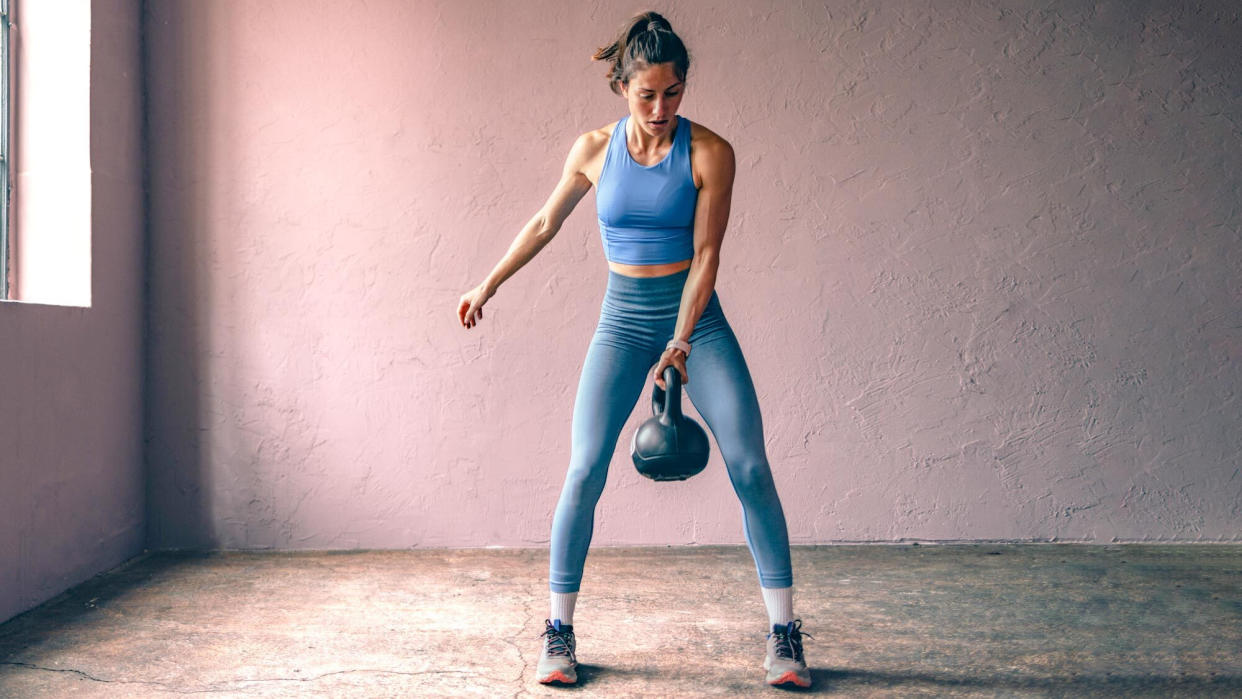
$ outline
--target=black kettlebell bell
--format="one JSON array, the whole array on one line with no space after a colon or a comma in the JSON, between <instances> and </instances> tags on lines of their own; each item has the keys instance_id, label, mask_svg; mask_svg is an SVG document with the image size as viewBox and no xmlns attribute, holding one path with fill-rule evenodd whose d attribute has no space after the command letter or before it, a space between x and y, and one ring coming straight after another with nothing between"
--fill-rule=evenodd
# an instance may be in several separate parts
<instances>
[{"instance_id":1,"label":"black kettlebell bell","mask_svg":"<svg viewBox=\"0 0 1242 699\"><path fill-rule=\"evenodd\" d=\"M706 432L697 422L682 414L680 372L672 365L664 369L664 381L669 390L665 391L655 384L652 399L653 416L641 424L632 436L631 455L636 468L640 474L657 481L684 480L702 471L706 466L710 452Z\"/></svg>"}]
</instances>

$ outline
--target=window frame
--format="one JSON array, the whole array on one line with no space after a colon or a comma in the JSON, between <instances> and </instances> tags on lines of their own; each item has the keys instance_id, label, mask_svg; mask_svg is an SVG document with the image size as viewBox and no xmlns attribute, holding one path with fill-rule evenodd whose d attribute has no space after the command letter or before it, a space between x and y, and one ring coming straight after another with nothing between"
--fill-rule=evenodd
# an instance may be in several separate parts
<instances>
[{"instance_id":1,"label":"window frame","mask_svg":"<svg viewBox=\"0 0 1242 699\"><path fill-rule=\"evenodd\" d=\"M10 25L12 20L10 0L0 0L0 301L9 300L11 281L10 274L12 249L10 237L10 226L12 182L12 162L10 145L11 125L11 100L10 60L11 48Z\"/></svg>"}]
</instances>

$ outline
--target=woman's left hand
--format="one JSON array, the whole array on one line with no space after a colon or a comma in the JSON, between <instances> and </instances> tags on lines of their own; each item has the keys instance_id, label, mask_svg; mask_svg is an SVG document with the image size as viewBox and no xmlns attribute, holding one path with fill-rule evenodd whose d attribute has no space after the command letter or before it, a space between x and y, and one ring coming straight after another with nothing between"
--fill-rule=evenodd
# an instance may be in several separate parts
<instances>
[{"instance_id":1,"label":"woman's left hand","mask_svg":"<svg viewBox=\"0 0 1242 699\"><path fill-rule=\"evenodd\" d=\"M667 348L662 354L653 371L653 373L656 385L662 390L667 390L663 377L664 368L668 366L674 366L678 371L681 377L681 383L683 386L688 383L689 379L687 370L685 365L686 355L682 350L674 348Z\"/></svg>"}]
</instances>

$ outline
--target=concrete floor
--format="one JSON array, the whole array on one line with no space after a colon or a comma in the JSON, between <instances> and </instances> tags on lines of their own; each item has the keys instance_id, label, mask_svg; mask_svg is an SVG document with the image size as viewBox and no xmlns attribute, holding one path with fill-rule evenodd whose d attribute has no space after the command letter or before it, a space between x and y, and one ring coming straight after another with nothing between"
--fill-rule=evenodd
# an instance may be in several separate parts
<instances>
[{"instance_id":1,"label":"concrete floor","mask_svg":"<svg viewBox=\"0 0 1242 699\"><path fill-rule=\"evenodd\" d=\"M0 626L0 697L159 696L205 691L224 696L304 696L367 697L461 695L685 695L776 696L783 691L762 685L765 615L750 554L742 547L592 549L576 613L581 682L579 688L545 688L531 679L546 611L546 550L441 550L287 553L154 554L134 560ZM795 610L812 636L805 648L817 693L860 696L1242 696L1242 546L1033 544L794 547Z\"/></svg>"}]
</instances>

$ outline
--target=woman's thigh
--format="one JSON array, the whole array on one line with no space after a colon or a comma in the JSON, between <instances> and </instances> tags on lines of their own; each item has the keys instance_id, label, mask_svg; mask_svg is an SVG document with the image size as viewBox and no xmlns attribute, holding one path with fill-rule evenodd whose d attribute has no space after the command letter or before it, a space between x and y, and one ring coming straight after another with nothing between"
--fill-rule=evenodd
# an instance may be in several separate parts
<instances>
[{"instance_id":1,"label":"woman's thigh","mask_svg":"<svg viewBox=\"0 0 1242 699\"><path fill-rule=\"evenodd\" d=\"M620 432L635 406L650 368L650 349L618 341L608 333L597 331L588 348L579 383L573 411L571 468L586 469L606 468L613 454Z\"/></svg>"},{"instance_id":2,"label":"woman's thigh","mask_svg":"<svg viewBox=\"0 0 1242 699\"><path fill-rule=\"evenodd\" d=\"M738 463L745 462L750 466L766 465L761 411L749 369L737 338L722 316L713 321L714 329L709 338L693 344L686 366L691 381L685 386L685 392L710 429L730 470Z\"/></svg>"}]
</instances>

